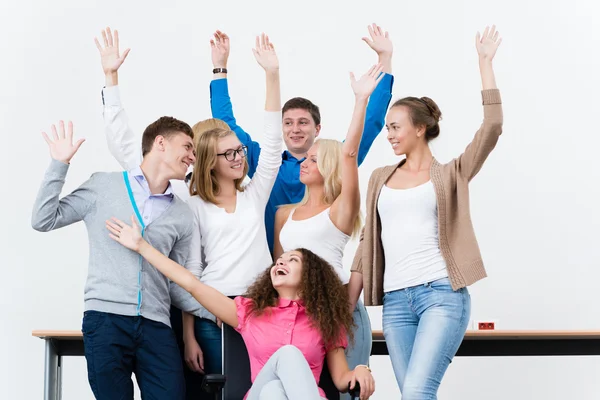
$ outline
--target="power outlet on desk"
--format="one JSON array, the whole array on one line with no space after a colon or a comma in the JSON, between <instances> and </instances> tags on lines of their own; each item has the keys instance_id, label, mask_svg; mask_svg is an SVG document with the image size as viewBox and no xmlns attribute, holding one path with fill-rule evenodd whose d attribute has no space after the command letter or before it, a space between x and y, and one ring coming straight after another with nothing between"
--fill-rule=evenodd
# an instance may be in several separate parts
<instances>
[{"instance_id":1,"label":"power outlet on desk","mask_svg":"<svg viewBox=\"0 0 600 400\"><path fill-rule=\"evenodd\" d=\"M483 331L487 331L494 330L498 329L498 321L496 320L478 320L473 322L473 328L476 330Z\"/></svg>"}]
</instances>

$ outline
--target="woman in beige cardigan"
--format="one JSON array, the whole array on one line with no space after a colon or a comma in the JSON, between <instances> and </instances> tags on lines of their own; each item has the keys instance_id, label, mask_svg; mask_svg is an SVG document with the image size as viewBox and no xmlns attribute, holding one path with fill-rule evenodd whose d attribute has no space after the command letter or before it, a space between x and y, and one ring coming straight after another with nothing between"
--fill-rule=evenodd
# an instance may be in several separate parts
<instances>
[{"instance_id":1,"label":"woman in beige cardigan","mask_svg":"<svg viewBox=\"0 0 600 400\"><path fill-rule=\"evenodd\" d=\"M464 153L447 164L441 164L432 155L428 142L439 135L441 112L434 101L426 97L406 97L394 103L386 118L389 141L395 154L407 156L400 163L375 170L369 181L367 197L367 219L351 271L363 273L365 304L369 306L383 305L383 330L394 370L403 400L436 399L440 383L463 338L470 316L470 297L467 286L486 276L469 213L469 182L476 175L495 146L502 131L502 111L500 95L496 85L492 62L501 39L493 26L477 36L476 44L483 88L482 95L484 114L483 123Z\"/></svg>"}]
</instances>

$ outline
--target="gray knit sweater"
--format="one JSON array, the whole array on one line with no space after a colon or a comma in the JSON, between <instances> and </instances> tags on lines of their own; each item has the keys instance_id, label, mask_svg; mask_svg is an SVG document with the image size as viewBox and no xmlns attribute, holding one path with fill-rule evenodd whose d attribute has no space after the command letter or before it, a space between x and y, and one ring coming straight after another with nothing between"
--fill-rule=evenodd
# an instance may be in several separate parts
<instances>
[{"instance_id":1,"label":"gray knit sweater","mask_svg":"<svg viewBox=\"0 0 600 400\"><path fill-rule=\"evenodd\" d=\"M130 316L141 316L170 326L169 315L171 300L170 292L174 293L173 304L193 314L199 306L192 297L174 284L137 254L111 239L104 223L113 216L128 223L134 212L122 174L117 172L105 173L95 173L75 191L59 200L69 166L53 159L40 188L32 213L32 228L46 232L83 220L87 228L89 243L89 267L84 293L85 309ZM156 249L181 265L185 265L188 255L193 226L193 214L185 202L175 196L168 209L145 227L144 237ZM62 251L50 256L60 262Z\"/></svg>"}]
</instances>

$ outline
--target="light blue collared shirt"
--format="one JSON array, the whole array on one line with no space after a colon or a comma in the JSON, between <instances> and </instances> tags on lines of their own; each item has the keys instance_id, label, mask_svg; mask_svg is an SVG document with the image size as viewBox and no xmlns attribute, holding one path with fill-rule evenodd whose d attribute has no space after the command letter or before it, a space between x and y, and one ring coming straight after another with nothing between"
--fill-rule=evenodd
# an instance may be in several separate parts
<instances>
[{"instance_id":1,"label":"light blue collared shirt","mask_svg":"<svg viewBox=\"0 0 600 400\"><path fill-rule=\"evenodd\" d=\"M143 221L146 226L149 224L164 212L170 205L173 199L173 192L170 182L164 193L160 194L151 194L148 182L145 177L141 168L139 166L128 172L129 180L135 201Z\"/></svg>"}]
</instances>

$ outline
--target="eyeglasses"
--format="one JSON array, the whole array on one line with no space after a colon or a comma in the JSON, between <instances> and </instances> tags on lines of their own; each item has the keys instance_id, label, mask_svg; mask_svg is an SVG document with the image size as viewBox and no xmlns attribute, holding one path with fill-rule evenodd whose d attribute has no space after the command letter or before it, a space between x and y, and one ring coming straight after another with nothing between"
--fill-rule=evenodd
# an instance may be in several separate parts
<instances>
[{"instance_id":1,"label":"eyeglasses","mask_svg":"<svg viewBox=\"0 0 600 400\"><path fill-rule=\"evenodd\" d=\"M236 157L238 154L241 158L245 158L247 155L247 146L242 146L236 150L230 149L223 153L217 154L217 156L224 156L227 161L234 161Z\"/></svg>"}]
</instances>

